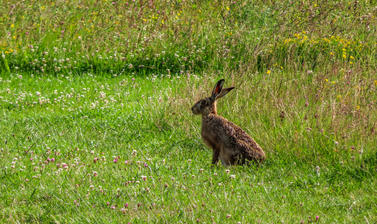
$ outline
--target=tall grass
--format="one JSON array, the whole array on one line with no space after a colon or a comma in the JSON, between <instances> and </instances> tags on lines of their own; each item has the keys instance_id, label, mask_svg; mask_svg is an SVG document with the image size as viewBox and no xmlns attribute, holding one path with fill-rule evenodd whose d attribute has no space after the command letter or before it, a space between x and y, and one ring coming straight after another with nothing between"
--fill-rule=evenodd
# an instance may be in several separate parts
<instances>
[{"instance_id":1,"label":"tall grass","mask_svg":"<svg viewBox=\"0 0 377 224\"><path fill-rule=\"evenodd\" d=\"M346 68L366 63L372 69L376 69L376 26L375 9L372 3L357 3L349 1L327 2L318 3L281 1L275 2L255 1L89 1L82 2L20 1L6 1L1 7L0 34L2 38L0 45L3 57L2 62L3 69L15 71L19 70L40 73L56 73L63 72L78 73L87 71L119 74L120 72L151 73L159 73L193 71L203 72L207 69L224 70L238 70L246 67L252 71L263 71L271 68L314 69L320 64L330 65L334 63Z\"/></svg>"}]
</instances>

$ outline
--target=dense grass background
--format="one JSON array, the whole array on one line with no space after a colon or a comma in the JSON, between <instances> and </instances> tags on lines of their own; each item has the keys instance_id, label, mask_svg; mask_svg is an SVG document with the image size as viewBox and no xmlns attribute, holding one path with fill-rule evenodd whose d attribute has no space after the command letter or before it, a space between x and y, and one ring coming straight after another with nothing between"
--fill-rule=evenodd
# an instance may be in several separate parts
<instances>
[{"instance_id":1,"label":"dense grass background","mask_svg":"<svg viewBox=\"0 0 377 224\"><path fill-rule=\"evenodd\" d=\"M277 1L22 1L7 1L0 4L0 111L0 221L7 223L29 222L50 223L139 223L150 222L173 223L239 223L305 223L310 222L333 223L376 223L377 146L377 79L376 4L372 1ZM219 101L218 112L243 128L265 149L268 159L261 167L227 167L210 165L211 153L200 140L200 118L190 114L190 108L195 101L207 95L219 77L224 77L227 85L234 85L237 89Z\"/></svg>"}]
</instances>

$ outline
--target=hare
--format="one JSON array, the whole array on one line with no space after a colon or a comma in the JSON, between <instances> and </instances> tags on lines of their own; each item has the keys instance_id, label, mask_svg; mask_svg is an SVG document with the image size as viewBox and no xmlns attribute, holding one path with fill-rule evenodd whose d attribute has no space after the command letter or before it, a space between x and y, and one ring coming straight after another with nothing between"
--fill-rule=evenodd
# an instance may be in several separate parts
<instances>
[{"instance_id":1,"label":"hare","mask_svg":"<svg viewBox=\"0 0 377 224\"><path fill-rule=\"evenodd\" d=\"M220 79L216 84L212 92L211 96L200 100L191 108L193 114L197 115L202 114L202 126L201 135L205 144L213 150L212 164L217 164L219 158L224 166L249 163L250 161L254 161L258 163L263 161L266 157L264 152L260 146L244 131L238 126L217 114L216 105L216 100L224 96L235 88L233 87L223 89L224 79Z\"/></svg>"}]
</instances>

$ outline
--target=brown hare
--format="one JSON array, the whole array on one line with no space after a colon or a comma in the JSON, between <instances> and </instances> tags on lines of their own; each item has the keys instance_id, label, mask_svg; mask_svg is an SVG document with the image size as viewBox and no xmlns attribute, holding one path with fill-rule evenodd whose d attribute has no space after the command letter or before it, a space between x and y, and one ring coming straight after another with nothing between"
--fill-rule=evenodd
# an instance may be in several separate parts
<instances>
[{"instance_id":1,"label":"brown hare","mask_svg":"<svg viewBox=\"0 0 377 224\"><path fill-rule=\"evenodd\" d=\"M202 114L202 128L201 133L204 143L213 150L212 164L216 164L220 158L223 165L229 165L244 164L253 161L258 163L265 160L265 154L261 147L244 131L239 127L221 116L217 115L216 104L216 100L224 96L231 91L235 87L226 88L222 88L225 81L221 78L216 84L212 92L211 96L200 100L191 108L192 112L197 115Z\"/></svg>"}]
</instances>

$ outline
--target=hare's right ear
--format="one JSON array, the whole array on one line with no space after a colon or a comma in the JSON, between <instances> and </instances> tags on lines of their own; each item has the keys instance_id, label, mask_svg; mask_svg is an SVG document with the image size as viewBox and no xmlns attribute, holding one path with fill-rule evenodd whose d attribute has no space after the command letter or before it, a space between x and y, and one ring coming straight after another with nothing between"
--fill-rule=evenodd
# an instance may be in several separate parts
<instances>
[{"instance_id":1,"label":"hare's right ear","mask_svg":"<svg viewBox=\"0 0 377 224\"><path fill-rule=\"evenodd\" d=\"M230 88L226 88L222 89L222 90L218 96L215 98L218 99L224 96L236 87L228 87Z\"/></svg>"},{"instance_id":2,"label":"hare's right ear","mask_svg":"<svg viewBox=\"0 0 377 224\"><path fill-rule=\"evenodd\" d=\"M223 87L223 85L225 81L226 80L222 79L218 81L215 86L212 92L211 99L214 100L216 99L221 92Z\"/></svg>"}]
</instances>

